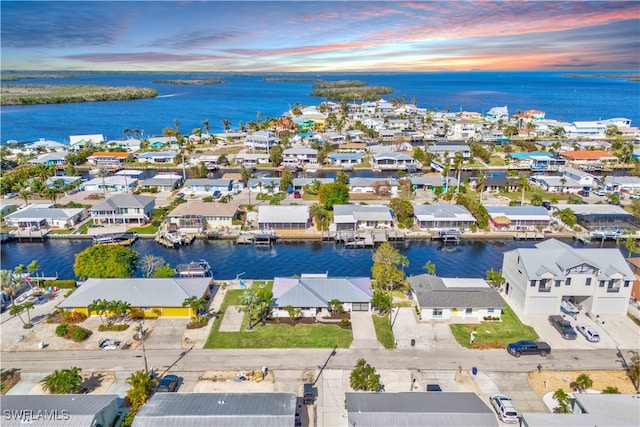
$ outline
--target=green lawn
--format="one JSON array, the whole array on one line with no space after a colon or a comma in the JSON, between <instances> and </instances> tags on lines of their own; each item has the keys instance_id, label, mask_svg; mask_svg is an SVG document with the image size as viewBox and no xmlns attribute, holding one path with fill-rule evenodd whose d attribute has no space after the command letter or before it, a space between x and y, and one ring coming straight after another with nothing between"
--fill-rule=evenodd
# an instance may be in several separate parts
<instances>
[{"instance_id":1,"label":"green lawn","mask_svg":"<svg viewBox=\"0 0 640 427\"><path fill-rule=\"evenodd\" d=\"M214 348L331 348L335 346L342 348L348 348L353 340L352 331L335 325L315 324L280 325L276 324L256 325L251 332L244 330L248 323L248 314L244 313L241 332L219 332L220 325L228 306L239 306L244 290L233 289L227 291L225 298L221 305L220 311L222 314L215 319L211 332L204 347L213 349ZM253 289L265 286L269 287L273 285L273 281L253 281Z\"/></svg>"},{"instance_id":2,"label":"green lawn","mask_svg":"<svg viewBox=\"0 0 640 427\"><path fill-rule=\"evenodd\" d=\"M135 232L139 234L155 234L158 230L158 226L149 225L148 226L131 228L126 231L131 232Z\"/></svg>"},{"instance_id":3,"label":"green lawn","mask_svg":"<svg viewBox=\"0 0 640 427\"><path fill-rule=\"evenodd\" d=\"M389 316L379 316L376 314L372 314L373 323L378 341L387 349L391 349L395 348L395 338L393 334L390 321Z\"/></svg>"},{"instance_id":4,"label":"green lawn","mask_svg":"<svg viewBox=\"0 0 640 427\"><path fill-rule=\"evenodd\" d=\"M521 340L538 340L538 335L532 327L522 324L512 310L508 306L503 310L502 321L498 322L482 322L479 324L451 324L450 328L457 342L463 347L470 348L470 334L472 330L476 330L475 341L475 347L484 348L506 348L506 344Z\"/></svg>"}]
</instances>

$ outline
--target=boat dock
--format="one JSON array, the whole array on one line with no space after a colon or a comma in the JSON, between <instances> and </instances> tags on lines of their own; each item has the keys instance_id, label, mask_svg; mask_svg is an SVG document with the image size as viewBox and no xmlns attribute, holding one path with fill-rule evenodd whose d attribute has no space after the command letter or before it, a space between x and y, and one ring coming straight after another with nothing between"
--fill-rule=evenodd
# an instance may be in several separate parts
<instances>
[{"instance_id":1,"label":"boat dock","mask_svg":"<svg viewBox=\"0 0 640 427\"><path fill-rule=\"evenodd\" d=\"M278 237L275 233L271 232L252 232L250 233L240 233L236 241L236 245L245 245L266 246L270 246L276 243Z\"/></svg>"},{"instance_id":2,"label":"boat dock","mask_svg":"<svg viewBox=\"0 0 640 427\"><path fill-rule=\"evenodd\" d=\"M188 235L180 233L174 230L168 230L170 231L165 231L158 234L155 239L156 242L168 248L176 248L180 246L192 244L196 237L193 233Z\"/></svg>"},{"instance_id":3,"label":"boat dock","mask_svg":"<svg viewBox=\"0 0 640 427\"><path fill-rule=\"evenodd\" d=\"M136 233L125 232L126 233L99 234L93 237L93 244L101 244L116 245L129 246L139 239Z\"/></svg>"},{"instance_id":4,"label":"boat dock","mask_svg":"<svg viewBox=\"0 0 640 427\"><path fill-rule=\"evenodd\" d=\"M449 230L439 230L432 232L431 237L432 240L439 240L446 244L451 243L458 244L460 240L460 231L453 229Z\"/></svg>"},{"instance_id":5,"label":"boat dock","mask_svg":"<svg viewBox=\"0 0 640 427\"><path fill-rule=\"evenodd\" d=\"M513 236L514 240L543 240L545 237L545 235L542 231L542 233L534 231L535 232L529 232L523 231L525 232L515 232Z\"/></svg>"}]
</instances>

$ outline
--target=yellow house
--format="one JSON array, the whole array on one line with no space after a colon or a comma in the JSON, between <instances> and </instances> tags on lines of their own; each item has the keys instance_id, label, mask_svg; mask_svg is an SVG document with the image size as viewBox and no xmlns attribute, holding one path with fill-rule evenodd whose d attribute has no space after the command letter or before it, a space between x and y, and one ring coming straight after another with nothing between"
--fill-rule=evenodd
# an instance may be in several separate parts
<instances>
[{"instance_id":1,"label":"yellow house","mask_svg":"<svg viewBox=\"0 0 640 427\"><path fill-rule=\"evenodd\" d=\"M74 292L58 306L68 311L75 311L90 315L87 307L96 300L121 301L129 303L133 311L143 312L145 317L194 317L193 310L189 307L184 307L183 304L186 299L192 297L209 299L211 277L203 278L137 278L115 279L92 278L87 280Z\"/></svg>"}]
</instances>

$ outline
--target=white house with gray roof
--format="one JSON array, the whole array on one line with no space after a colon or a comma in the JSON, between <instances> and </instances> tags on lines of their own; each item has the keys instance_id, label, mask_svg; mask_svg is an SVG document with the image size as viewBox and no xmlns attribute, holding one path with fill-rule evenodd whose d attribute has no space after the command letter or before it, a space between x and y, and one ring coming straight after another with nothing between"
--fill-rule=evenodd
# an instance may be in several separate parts
<instances>
[{"instance_id":1,"label":"white house with gray roof","mask_svg":"<svg viewBox=\"0 0 640 427\"><path fill-rule=\"evenodd\" d=\"M397 196L399 184L397 179L393 178L385 177L376 178L372 177L355 177L350 179L349 184L351 193L378 194L389 194L392 198Z\"/></svg>"},{"instance_id":2,"label":"white house with gray roof","mask_svg":"<svg viewBox=\"0 0 640 427\"><path fill-rule=\"evenodd\" d=\"M498 423L495 413L474 392L401 392L397 393L349 392L345 394L345 404L349 426L386 427L438 427L442 426L453 427L497 427Z\"/></svg>"},{"instance_id":3,"label":"white house with gray roof","mask_svg":"<svg viewBox=\"0 0 640 427\"><path fill-rule=\"evenodd\" d=\"M94 224L105 223L111 224L124 223L122 224L134 223L143 224L149 222L155 206L155 198L150 196L134 195L127 194L125 195L115 195L91 208L90 209L90 214Z\"/></svg>"},{"instance_id":4,"label":"white house with gray roof","mask_svg":"<svg viewBox=\"0 0 640 427\"><path fill-rule=\"evenodd\" d=\"M543 206L485 206L490 218L490 223L495 228L506 230L514 230L518 231L523 230L536 230L536 228L544 228L549 226L551 221L551 217L548 211Z\"/></svg>"},{"instance_id":5,"label":"white house with gray roof","mask_svg":"<svg viewBox=\"0 0 640 427\"><path fill-rule=\"evenodd\" d=\"M244 144L248 149L253 150L267 150L279 144L279 140L273 133L266 131L262 130L253 133L245 137Z\"/></svg>"},{"instance_id":6,"label":"white house with gray roof","mask_svg":"<svg viewBox=\"0 0 640 427\"><path fill-rule=\"evenodd\" d=\"M370 278L366 277L328 277L328 275L303 275L299 278L283 277L275 277L272 290L276 306L273 311L274 317L290 317L289 313L285 308L289 306L301 309L300 317L314 317L318 315L328 315L330 310L329 301L336 299L340 301L345 311L370 311L371 307L370 301L373 295L373 290Z\"/></svg>"},{"instance_id":7,"label":"white house with gray roof","mask_svg":"<svg viewBox=\"0 0 640 427\"><path fill-rule=\"evenodd\" d=\"M173 164L176 157L178 153L174 151L149 151L135 156L139 162L143 163L166 164Z\"/></svg>"},{"instance_id":8,"label":"white house with gray roof","mask_svg":"<svg viewBox=\"0 0 640 427\"><path fill-rule=\"evenodd\" d=\"M283 157L282 161L284 164L295 165L317 164L318 160L317 158L318 150L310 148L304 147L293 147L283 151L282 156Z\"/></svg>"},{"instance_id":9,"label":"white house with gray roof","mask_svg":"<svg viewBox=\"0 0 640 427\"><path fill-rule=\"evenodd\" d=\"M505 252L503 258L502 274L505 280L504 290L509 299L519 306L524 314L560 314L561 302L563 298L572 298L583 311L603 315L626 315L633 282L635 277L618 248L574 248L555 239L552 239L536 244L534 248L520 248Z\"/></svg>"},{"instance_id":10,"label":"white house with gray roof","mask_svg":"<svg viewBox=\"0 0 640 427\"><path fill-rule=\"evenodd\" d=\"M255 427L259 426L270 427L290 427L294 426L297 409L297 398L295 393L179 393L162 392L153 394L147 402L135 416L132 427Z\"/></svg>"},{"instance_id":11,"label":"white house with gray roof","mask_svg":"<svg viewBox=\"0 0 640 427\"><path fill-rule=\"evenodd\" d=\"M407 280L413 292L423 320L457 318L482 320L486 317L501 317L502 311L505 304L498 292L483 279L477 278L445 278L427 274L422 274L408 277Z\"/></svg>"},{"instance_id":12,"label":"white house with gray roof","mask_svg":"<svg viewBox=\"0 0 640 427\"><path fill-rule=\"evenodd\" d=\"M66 158L68 154L67 152L51 152L39 156L35 159L29 161L32 164L43 164L49 166L58 166L66 164Z\"/></svg>"},{"instance_id":13,"label":"white house with gray roof","mask_svg":"<svg viewBox=\"0 0 640 427\"><path fill-rule=\"evenodd\" d=\"M336 179L332 178L293 178L292 183L293 190L303 192L305 187L314 185L315 182L318 182L320 185L334 183Z\"/></svg>"},{"instance_id":14,"label":"white house with gray roof","mask_svg":"<svg viewBox=\"0 0 640 427\"><path fill-rule=\"evenodd\" d=\"M206 194L210 195L215 191L219 191L223 194L230 194L233 190L233 180L229 179L197 178L192 178L185 181L184 187L183 191L187 194L205 195Z\"/></svg>"},{"instance_id":15,"label":"white house with gray roof","mask_svg":"<svg viewBox=\"0 0 640 427\"><path fill-rule=\"evenodd\" d=\"M38 229L50 227L59 228L68 228L74 226L86 217L86 209L82 208L54 208L52 204L30 204L25 207L5 216L4 219L7 226L23 228Z\"/></svg>"},{"instance_id":16,"label":"white house with gray roof","mask_svg":"<svg viewBox=\"0 0 640 427\"><path fill-rule=\"evenodd\" d=\"M421 163L419 162L410 155L399 152L384 152L371 155L372 161L372 168L375 170L404 170L413 171L421 169L422 167Z\"/></svg>"},{"instance_id":17,"label":"white house with gray roof","mask_svg":"<svg viewBox=\"0 0 640 427\"><path fill-rule=\"evenodd\" d=\"M476 221L475 217L463 206L459 205L445 204L438 203L429 205L419 204L414 205L414 215L419 228L422 230L436 230L459 229L468 230Z\"/></svg>"},{"instance_id":18,"label":"white house with gray roof","mask_svg":"<svg viewBox=\"0 0 640 427\"><path fill-rule=\"evenodd\" d=\"M386 228L391 228L393 223L393 218L391 209L387 206L383 205L365 205L346 204L342 205L333 205L334 217L334 221L332 231L355 231L363 229Z\"/></svg>"},{"instance_id":19,"label":"white house with gray roof","mask_svg":"<svg viewBox=\"0 0 640 427\"><path fill-rule=\"evenodd\" d=\"M604 187L609 191L618 191L622 190L635 193L640 191L640 177L634 176L607 176L604 180Z\"/></svg>"},{"instance_id":20,"label":"white house with gray roof","mask_svg":"<svg viewBox=\"0 0 640 427\"><path fill-rule=\"evenodd\" d=\"M311 226L311 219L308 206L282 205L261 205L258 209L258 215L257 220L259 229L267 231L280 230L278 231L293 230L303 231Z\"/></svg>"}]
</instances>

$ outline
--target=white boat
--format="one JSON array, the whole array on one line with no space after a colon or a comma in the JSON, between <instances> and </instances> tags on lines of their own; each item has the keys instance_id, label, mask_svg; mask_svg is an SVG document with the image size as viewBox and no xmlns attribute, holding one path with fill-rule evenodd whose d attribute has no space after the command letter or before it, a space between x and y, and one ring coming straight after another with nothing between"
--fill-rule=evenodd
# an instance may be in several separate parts
<instances>
[{"instance_id":1,"label":"white boat","mask_svg":"<svg viewBox=\"0 0 640 427\"><path fill-rule=\"evenodd\" d=\"M561 311L572 316L573 316L577 315L580 311L580 309L575 305L569 301L565 299L564 298L561 302Z\"/></svg>"},{"instance_id":2,"label":"white boat","mask_svg":"<svg viewBox=\"0 0 640 427\"><path fill-rule=\"evenodd\" d=\"M201 259L197 261L192 261L186 264L179 264L176 269L177 273L180 277L206 277L211 275L211 270L210 265L205 259Z\"/></svg>"}]
</instances>

